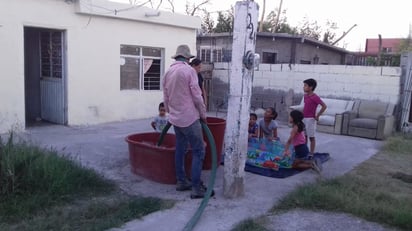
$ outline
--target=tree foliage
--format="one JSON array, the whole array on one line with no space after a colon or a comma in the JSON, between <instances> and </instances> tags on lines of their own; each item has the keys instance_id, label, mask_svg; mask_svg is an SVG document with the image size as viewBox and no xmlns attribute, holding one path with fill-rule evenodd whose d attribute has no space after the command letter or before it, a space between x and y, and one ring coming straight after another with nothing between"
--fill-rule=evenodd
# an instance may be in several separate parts
<instances>
[{"instance_id":1,"label":"tree foliage","mask_svg":"<svg viewBox=\"0 0 412 231\"><path fill-rule=\"evenodd\" d=\"M319 40L321 36L321 28L318 24L317 21L311 21L306 17L304 17L303 21L301 21L299 26L298 27L298 33L303 36L317 40Z\"/></svg>"},{"instance_id":2,"label":"tree foliage","mask_svg":"<svg viewBox=\"0 0 412 231\"><path fill-rule=\"evenodd\" d=\"M210 12L209 12L205 9L202 10L203 14L201 18L202 20L201 24L201 28L203 33L212 33L214 30L215 26L214 21L212 17Z\"/></svg>"},{"instance_id":3,"label":"tree foliage","mask_svg":"<svg viewBox=\"0 0 412 231\"><path fill-rule=\"evenodd\" d=\"M335 32L338 28L337 23L329 20L326 23L326 25L323 31L323 37L322 41L329 44L333 43L335 40L336 34Z\"/></svg>"},{"instance_id":4,"label":"tree foliage","mask_svg":"<svg viewBox=\"0 0 412 231\"><path fill-rule=\"evenodd\" d=\"M300 35L327 43L332 44L336 38L337 23L328 20L323 27L319 25L317 21L311 21L305 16L298 26L293 26L288 23L286 16L287 12L285 9L280 12L278 7L275 10L270 12L264 21L260 21L258 27L262 32L281 33L296 34ZM212 33L233 32L234 12L233 5L230 10L215 12L209 12L206 7L212 0L192 0L190 1L186 1L185 10L185 14L193 16L197 16L201 18L201 29L203 33ZM163 8L175 12L174 0L148 0L144 1L134 0L129 0L130 4L141 5L146 5L152 8L156 9ZM217 20L213 20L216 15L212 15L213 13L217 13ZM400 49L407 49L404 44Z\"/></svg>"},{"instance_id":5,"label":"tree foliage","mask_svg":"<svg viewBox=\"0 0 412 231\"><path fill-rule=\"evenodd\" d=\"M402 39L402 40L400 44L398 49L399 53L408 52L408 51L412 51L412 40L411 36L406 37L408 38Z\"/></svg>"},{"instance_id":6,"label":"tree foliage","mask_svg":"<svg viewBox=\"0 0 412 231\"><path fill-rule=\"evenodd\" d=\"M278 9L275 9L275 11L271 11L263 22L258 23L263 23L261 32L281 33L296 34L300 35L317 40L320 40L326 43L331 44L335 40L337 27L337 23L333 22L329 20L326 22L324 27L319 26L317 21L311 21L306 17L302 20L298 26L293 26L288 23L286 15L287 15L287 11L283 10L279 16L277 15Z\"/></svg>"},{"instance_id":7,"label":"tree foliage","mask_svg":"<svg viewBox=\"0 0 412 231\"><path fill-rule=\"evenodd\" d=\"M279 22L277 22L278 17L276 13L279 10L274 11L271 11L263 22L262 32L281 33L297 34L297 28L293 27L288 24L286 14L286 10L282 11L280 16L279 17Z\"/></svg>"},{"instance_id":8,"label":"tree foliage","mask_svg":"<svg viewBox=\"0 0 412 231\"><path fill-rule=\"evenodd\" d=\"M233 6L230 11L220 12L218 12L217 23L214 29L213 28L213 32L217 33L228 32L232 32L233 30L233 23L234 19Z\"/></svg>"}]
</instances>

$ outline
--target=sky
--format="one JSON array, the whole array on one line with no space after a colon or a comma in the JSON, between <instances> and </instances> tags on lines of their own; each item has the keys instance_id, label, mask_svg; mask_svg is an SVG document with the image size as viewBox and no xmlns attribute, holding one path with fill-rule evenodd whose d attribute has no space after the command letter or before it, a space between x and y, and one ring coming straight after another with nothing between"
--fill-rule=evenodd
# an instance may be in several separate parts
<instances>
[{"instance_id":1,"label":"sky","mask_svg":"<svg viewBox=\"0 0 412 231\"><path fill-rule=\"evenodd\" d=\"M355 24L357 25L336 45L351 51L364 51L366 40L368 38L378 38L379 33L384 38L405 38L408 36L412 22L412 1L408 0L393 0L389 1L379 0L313 0L283 0L282 9L286 11L287 22L292 26L297 26L303 21L305 17L310 21L317 21L318 26L325 27L327 20L337 23L336 39ZM206 6L209 12L216 12L222 10L227 10L237 2L233 0L210 0L210 3ZM271 10L272 11L279 7L280 0L266 0L266 7L265 18ZM175 11L178 13L184 13L186 0L175 0ZM259 19L260 21L263 5L263 0L255 0L259 6ZM114 1L128 3L128 0L111 0ZM200 3L203 0L190 0L190 2ZM167 1L163 1L165 6L167 6ZM139 2L146 2L143 0Z\"/></svg>"}]
</instances>

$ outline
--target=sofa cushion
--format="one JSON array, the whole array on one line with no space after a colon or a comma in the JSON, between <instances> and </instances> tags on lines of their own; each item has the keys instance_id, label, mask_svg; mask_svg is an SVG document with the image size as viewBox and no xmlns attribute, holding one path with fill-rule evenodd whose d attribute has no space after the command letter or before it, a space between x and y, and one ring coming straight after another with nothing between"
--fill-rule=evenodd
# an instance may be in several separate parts
<instances>
[{"instance_id":1,"label":"sofa cushion","mask_svg":"<svg viewBox=\"0 0 412 231\"><path fill-rule=\"evenodd\" d=\"M326 103L327 108L325 112L325 114L332 115L338 114L344 112L347 105L347 101L343 100L324 100L325 105Z\"/></svg>"},{"instance_id":2,"label":"sofa cushion","mask_svg":"<svg viewBox=\"0 0 412 231\"><path fill-rule=\"evenodd\" d=\"M361 101L359 106L358 113L358 117L361 118L378 119L379 116L382 115L386 114L386 112L388 104L386 103L375 101L369 101L364 100L366 101Z\"/></svg>"},{"instance_id":3,"label":"sofa cushion","mask_svg":"<svg viewBox=\"0 0 412 231\"><path fill-rule=\"evenodd\" d=\"M334 126L335 122L335 116L329 115L323 115L319 117L319 119L318 124L323 125Z\"/></svg>"},{"instance_id":4,"label":"sofa cushion","mask_svg":"<svg viewBox=\"0 0 412 231\"><path fill-rule=\"evenodd\" d=\"M378 120L376 119L360 118L357 118L350 120L349 125L352 127L366 128L371 129L377 129Z\"/></svg>"},{"instance_id":5,"label":"sofa cushion","mask_svg":"<svg viewBox=\"0 0 412 231\"><path fill-rule=\"evenodd\" d=\"M345 112L345 111L349 111L352 110L353 105L353 101L348 100L338 99L322 98L323 102L326 104L327 108L325 112L322 114L327 115L332 115L341 114ZM317 112L319 112L321 108L320 105L317 109Z\"/></svg>"}]
</instances>

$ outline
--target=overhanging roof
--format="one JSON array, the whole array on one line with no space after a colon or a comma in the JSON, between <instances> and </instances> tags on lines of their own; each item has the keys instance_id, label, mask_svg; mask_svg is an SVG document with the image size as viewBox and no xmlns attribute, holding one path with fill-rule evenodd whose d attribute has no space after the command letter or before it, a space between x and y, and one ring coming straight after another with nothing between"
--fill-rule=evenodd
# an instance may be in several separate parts
<instances>
[{"instance_id":1,"label":"overhanging roof","mask_svg":"<svg viewBox=\"0 0 412 231\"><path fill-rule=\"evenodd\" d=\"M92 15L106 17L136 21L157 24L194 29L199 29L201 24L201 19L198 17L190 16L164 11L155 10L147 7L137 5L133 5L108 1L106 0L77 0L76 3L76 12L80 14Z\"/></svg>"}]
</instances>

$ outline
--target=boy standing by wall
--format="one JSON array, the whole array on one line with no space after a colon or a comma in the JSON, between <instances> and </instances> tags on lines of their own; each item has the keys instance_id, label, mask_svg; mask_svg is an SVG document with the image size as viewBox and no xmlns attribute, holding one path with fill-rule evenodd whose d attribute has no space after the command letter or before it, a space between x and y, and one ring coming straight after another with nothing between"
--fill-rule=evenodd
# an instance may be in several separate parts
<instances>
[{"instance_id":1,"label":"boy standing by wall","mask_svg":"<svg viewBox=\"0 0 412 231\"><path fill-rule=\"evenodd\" d=\"M304 93L304 106L303 110L304 120L303 119L306 129L306 137L309 137L310 143L310 157L312 157L315 150L316 144L315 136L316 130L316 124L319 119L319 116L325 111L327 107L326 105L314 91L317 85L317 81L311 78L303 81L304 85L303 87ZM316 111L318 105L322 105L320 110L317 114Z\"/></svg>"}]
</instances>

